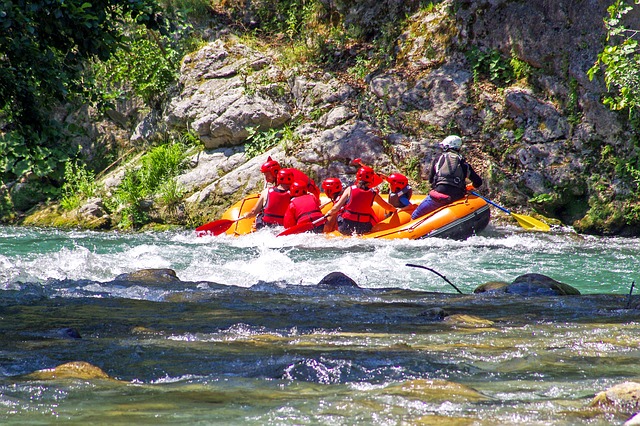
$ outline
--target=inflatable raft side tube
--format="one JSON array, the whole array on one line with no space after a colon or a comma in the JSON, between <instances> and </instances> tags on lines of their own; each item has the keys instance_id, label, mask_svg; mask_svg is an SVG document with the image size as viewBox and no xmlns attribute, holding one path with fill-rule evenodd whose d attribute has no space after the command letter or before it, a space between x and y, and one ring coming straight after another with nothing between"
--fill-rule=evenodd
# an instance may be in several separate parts
<instances>
[{"instance_id":1,"label":"inflatable raft side tube","mask_svg":"<svg viewBox=\"0 0 640 426\"><path fill-rule=\"evenodd\" d=\"M488 224L490 219L490 210L488 205L486 205L466 216L454 221L447 225L434 230L420 238L434 237L443 238L447 238L459 240L463 240L484 230Z\"/></svg>"}]
</instances>

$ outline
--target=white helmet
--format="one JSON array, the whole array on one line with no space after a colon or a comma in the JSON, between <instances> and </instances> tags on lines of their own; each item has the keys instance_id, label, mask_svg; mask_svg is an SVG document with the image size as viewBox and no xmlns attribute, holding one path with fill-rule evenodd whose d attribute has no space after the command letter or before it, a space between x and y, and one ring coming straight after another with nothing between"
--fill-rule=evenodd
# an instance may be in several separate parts
<instances>
[{"instance_id":1,"label":"white helmet","mask_svg":"<svg viewBox=\"0 0 640 426\"><path fill-rule=\"evenodd\" d=\"M444 139L439 144L442 149L446 151L451 149L455 150L459 150L461 148L462 142L461 138L459 136L453 135L449 135L451 136L448 136Z\"/></svg>"}]
</instances>

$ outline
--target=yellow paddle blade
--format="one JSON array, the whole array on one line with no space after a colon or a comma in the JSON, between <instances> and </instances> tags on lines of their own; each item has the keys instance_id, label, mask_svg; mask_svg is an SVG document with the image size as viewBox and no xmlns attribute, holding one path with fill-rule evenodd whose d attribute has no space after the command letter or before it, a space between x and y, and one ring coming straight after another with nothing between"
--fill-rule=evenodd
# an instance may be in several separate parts
<instances>
[{"instance_id":1,"label":"yellow paddle blade","mask_svg":"<svg viewBox=\"0 0 640 426\"><path fill-rule=\"evenodd\" d=\"M529 216L517 214L510 212L511 216L513 216L522 227L528 230L534 230L547 232L550 230L550 226L545 223L541 222L541 221Z\"/></svg>"}]
</instances>

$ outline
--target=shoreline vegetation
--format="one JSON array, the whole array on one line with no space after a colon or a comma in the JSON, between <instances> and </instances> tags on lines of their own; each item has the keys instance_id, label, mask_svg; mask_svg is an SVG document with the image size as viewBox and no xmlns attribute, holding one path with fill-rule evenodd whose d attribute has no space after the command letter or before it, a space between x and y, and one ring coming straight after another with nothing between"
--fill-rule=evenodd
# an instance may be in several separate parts
<instances>
[{"instance_id":1,"label":"shoreline vegetation","mask_svg":"<svg viewBox=\"0 0 640 426\"><path fill-rule=\"evenodd\" d=\"M348 167L350 157L367 156L373 166L385 172L401 171L418 191L426 193L423 172L436 142L451 132L462 135L466 153L487 182L483 194L514 210L528 213L556 225L571 226L581 234L640 236L640 122L638 112L638 32L633 26L640 10L633 2L598 2L593 9L575 11L563 0L547 11L535 5L457 1L360 1L353 3L297 0L252 2L249 8L230 2L139 0L122 6L112 0L92 4L72 1L73 6L46 14L38 1L29 12L13 4L0 19L9 30L0 40L0 67L7 79L0 87L0 222L8 224L129 230L195 227L218 217L230 204L260 188L258 168L262 155L273 155L319 180L333 174L347 181L356 170ZM518 32L509 31L509 23L528 17Z\"/></svg>"}]
</instances>

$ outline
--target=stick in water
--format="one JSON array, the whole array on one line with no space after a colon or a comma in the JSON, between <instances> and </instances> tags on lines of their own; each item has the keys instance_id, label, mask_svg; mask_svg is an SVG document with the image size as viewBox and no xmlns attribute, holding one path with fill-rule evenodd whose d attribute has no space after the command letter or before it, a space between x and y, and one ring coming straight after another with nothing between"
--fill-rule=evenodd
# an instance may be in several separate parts
<instances>
[{"instance_id":1,"label":"stick in water","mask_svg":"<svg viewBox=\"0 0 640 426\"><path fill-rule=\"evenodd\" d=\"M631 285L627 301L626 309L629 309L631 305L632 294L634 289L635 283L635 281L633 281Z\"/></svg>"},{"instance_id":2,"label":"stick in water","mask_svg":"<svg viewBox=\"0 0 640 426\"><path fill-rule=\"evenodd\" d=\"M431 268L420 265L410 264L406 264L406 266L420 268L428 270L434 273L442 278L449 284L460 294L465 294L462 292L451 282L443 275Z\"/></svg>"}]
</instances>

